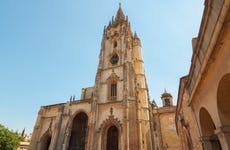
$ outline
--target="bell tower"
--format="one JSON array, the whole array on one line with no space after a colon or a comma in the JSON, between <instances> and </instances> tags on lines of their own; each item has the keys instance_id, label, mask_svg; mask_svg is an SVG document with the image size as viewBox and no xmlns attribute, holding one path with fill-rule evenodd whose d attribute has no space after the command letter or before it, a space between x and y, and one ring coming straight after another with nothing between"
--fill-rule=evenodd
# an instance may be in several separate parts
<instances>
[{"instance_id":1,"label":"bell tower","mask_svg":"<svg viewBox=\"0 0 230 150\"><path fill-rule=\"evenodd\" d=\"M45 106L42 106L38 114L38 117L34 128L33 135L30 146L31 150L48 148L58 150L76 149L93 150L153 150L153 120L148 91L142 55L142 48L140 39L136 33L132 33L128 17L124 15L120 4L115 17L112 18L108 25L104 27L97 71L94 86L92 87L83 88L80 101L72 97L68 102Z\"/></svg>"},{"instance_id":2,"label":"bell tower","mask_svg":"<svg viewBox=\"0 0 230 150\"><path fill-rule=\"evenodd\" d=\"M100 140L95 143L101 143L93 146L96 149L104 149L108 146L103 140L102 136L108 136L107 129L117 127L118 137L119 149L137 149L141 150L148 149L152 149L152 142L150 128L150 114L149 97L143 63L141 42L136 33L132 33L128 17L124 15L120 3L115 18L114 16L106 27L105 25L102 39L98 66L95 80L93 97L92 110L93 121L92 124L95 124L95 130L98 130L96 137L100 137L102 138L92 139L93 141ZM112 117L115 120L111 120Z\"/></svg>"},{"instance_id":3,"label":"bell tower","mask_svg":"<svg viewBox=\"0 0 230 150\"><path fill-rule=\"evenodd\" d=\"M125 87L124 83L124 68L127 63L132 61L131 54L132 56L131 46L132 48L132 41L133 37L130 28L130 24L128 21L128 17L125 16L122 10L121 5L119 5L119 8L115 17L116 18L112 17L112 19L109 23L107 27L104 27L104 31L102 40L98 66L95 84L95 92L94 94L98 96L98 102L105 103L111 101L121 101L123 98L123 94L122 92Z\"/></svg>"},{"instance_id":4,"label":"bell tower","mask_svg":"<svg viewBox=\"0 0 230 150\"><path fill-rule=\"evenodd\" d=\"M165 88L164 92L161 97L162 103L164 108L165 107L173 106L173 98L171 94L166 91L166 90Z\"/></svg>"}]
</instances>

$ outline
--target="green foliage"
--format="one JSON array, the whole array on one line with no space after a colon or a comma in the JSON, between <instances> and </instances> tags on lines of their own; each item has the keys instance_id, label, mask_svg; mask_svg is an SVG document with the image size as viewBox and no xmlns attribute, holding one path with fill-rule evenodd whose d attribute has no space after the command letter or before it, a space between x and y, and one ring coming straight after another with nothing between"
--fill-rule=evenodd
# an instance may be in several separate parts
<instances>
[{"instance_id":1,"label":"green foliage","mask_svg":"<svg viewBox=\"0 0 230 150\"><path fill-rule=\"evenodd\" d=\"M16 132L10 131L2 125L0 123L0 150L14 150L18 148L20 144L20 142L22 139Z\"/></svg>"}]
</instances>

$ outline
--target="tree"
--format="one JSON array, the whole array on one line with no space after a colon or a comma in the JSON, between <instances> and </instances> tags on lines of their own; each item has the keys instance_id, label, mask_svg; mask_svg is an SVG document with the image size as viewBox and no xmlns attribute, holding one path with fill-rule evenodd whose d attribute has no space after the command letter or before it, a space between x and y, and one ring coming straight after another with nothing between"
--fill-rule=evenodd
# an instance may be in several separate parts
<instances>
[{"instance_id":1,"label":"tree","mask_svg":"<svg viewBox=\"0 0 230 150\"><path fill-rule=\"evenodd\" d=\"M19 135L16 132L10 131L2 125L0 123L0 150L14 150L18 148L20 144L21 139Z\"/></svg>"},{"instance_id":2,"label":"tree","mask_svg":"<svg viewBox=\"0 0 230 150\"><path fill-rule=\"evenodd\" d=\"M24 137L25 132L25 128L24 128L21 134L21 137Z\"/></svg>"}]
</instances>

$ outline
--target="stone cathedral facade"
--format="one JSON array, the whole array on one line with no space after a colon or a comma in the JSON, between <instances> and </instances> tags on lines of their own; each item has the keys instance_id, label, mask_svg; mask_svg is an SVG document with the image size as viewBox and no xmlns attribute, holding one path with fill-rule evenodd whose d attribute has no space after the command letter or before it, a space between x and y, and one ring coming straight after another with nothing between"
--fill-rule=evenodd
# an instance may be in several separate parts
<instances>
[{"instance_id":1,"label":"stone cathedral facade","mask_svg":"<svg viewBox=\"0 0 230 150\"><path fill-rule=\"evenodd\" d=\"M72 99L66 103L57 104L46 106L42 106L38 114L37 120L34 129L30 149L33 150L106 150L150 150L154 149L154 145L153 132L151 120L153 114L149 96L143 62L141 42L136 33L132 33L128 19L123 13L120 6L116 15L104 29L103 37L101 43L98 67L95 79L95 83L93 87L83 88L80 100Z\"/></svg>"},{"instance_id":2,"label":"stone cathedral facade","mask_svg":"<svg viewBox=\"0 0 230 150\"><path fill-rule=\"evenodd\" d=\"M76 100L72 98L66 103L57 104L46 106L42 106L38 114L30 146L30 150L163 150L167 149L172 150L223 150L230 149L230 103L229 99L230 95L230 65L229 61L230 55L230 0L205 0L205 6L198 36L192 40L193 53L189 74L181 78L178 92L177 107L173 106L171 94L165 91L162 95L162 99L163 107L158 107L154 101L150 102L144 69L142 54L141 42L136 33L132 33L128 19L123 13L120 6L116 15L104 29L99 58L98 68L95 79L95 83L93 87L83 88L80 100Z\"/></svg>"}]
</instances>

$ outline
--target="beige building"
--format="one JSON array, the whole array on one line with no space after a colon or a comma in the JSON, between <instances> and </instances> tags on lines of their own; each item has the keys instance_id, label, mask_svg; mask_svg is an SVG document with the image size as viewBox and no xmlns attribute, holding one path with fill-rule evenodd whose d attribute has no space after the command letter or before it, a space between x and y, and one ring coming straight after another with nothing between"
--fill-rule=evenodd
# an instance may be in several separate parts
<instances>
[{"instance_id":1,"label":"beige building","mask_svg":"<svg viewBox=\"0 0 230 150\"><path fill-rule=\"evenodd\" d=\"M153 118L153 130L154 136L153 134L154 144L155 142L154 147L157 150L178 150L179 148L179 140L176 132L175 119L176 106L173 105L173 98L171 94L166 92L166 89L162 96L161 96L163 107L158 107L154 101L152 102Z\"/></svg>"},{"instance_id":2,"label":"beige building","mask_svg":"<svg viewBox=\"0 0 230 150\"><path fill-rule=\"evenodd\" d=\"M221 149L226 150L230 149L230 103L229 99L230 95L230 64L229 60L230 56L230 0L205 0L205 7L198 37L192 40L193 48L192 62L188 76L181 77L178 98L178 105L176 115L176 122L178 134L181 142L181 149L185 150L190 149L220 150Z\"/></svg>"},{"instance_id":3,"label":"beige building","mask_svg":"<svg viewBox=\"0 0 230 150\"><path fill-rule=\"evenodd\" d=\"M95 79L95 83L93 87L83 88L80 100L76 100L72 98L66 103L57 104L46 106L42 106L38 114L37 120L35 125L30 147L31 150L71 150L75 149L80 150L86 149L87 150L149 150L160 149L203 150L226 150L230 149L230 64L228 59L230 58L230 0L205 0L205 7L198 37L192 40L193 52L189 74L181 78L178 92L177 107L173 106L171 95L165 91L162 95L162 99L163 107L157 107L155 102L150 103L143 62L142 53L141 42L136 33L132 33L128 19L123 13L120 6L117 12L116 17L112 19L107 27L105 27L101 44L98 67Z\"/></svg>"},{"instance_id":4,"label":"beige building","mask_svg":"<svg viewBox=\"0 0 230 150\"><path fill-rule=\"evenodd\" d=\"M188 150L197 149L197 150L202 149L202 145L200 141L199 140L199 133L196 122L194 116L194 110L189 106L188 105L187 100L187 96L185 93L185 86L187 82L188 78L188 76L185 76L180 79L180 83L179 87L177 104L176 113L176 118L175 116L177 132L179 137L180 149L184 150Z\"/></svg>"},{"instance_id":5,"label":"beige building","mask_svg":"<svg viewBox=\"0 0 230 150\"><path fill-rule=\"evenodd\" d=\"M142 54L141 42L136 33L132 33L128 19L123 13L121 7L119 7L116 16L112 18L107 27L105 27L101 44L98 67L95 79L95 83L93 87L83 88L80 100L76 100L72 98L66 103L57 104L46 106L42 106L38 114L32 137L30 148L32 150L81 150L85 149L90 150L150 150L154 149L153 145L153 135L151 123L152 114L145 74L144 69Z\"/></svg>"},{"instance_id":6,"label":"beige building","mask_svg":"<svg viewBox=\"0 0 230 150\"><path fill-rule=\"evenodd\" d=\"M29 148L30 143L32 135L30 132L30 134L26 134L22 135L22 133L17 134L20 136L23 136L24 140L21 142L20 143L19 148L16 149L18 150L28 150Z\"/></svg>"}]
</instances>

